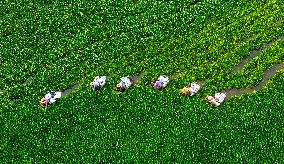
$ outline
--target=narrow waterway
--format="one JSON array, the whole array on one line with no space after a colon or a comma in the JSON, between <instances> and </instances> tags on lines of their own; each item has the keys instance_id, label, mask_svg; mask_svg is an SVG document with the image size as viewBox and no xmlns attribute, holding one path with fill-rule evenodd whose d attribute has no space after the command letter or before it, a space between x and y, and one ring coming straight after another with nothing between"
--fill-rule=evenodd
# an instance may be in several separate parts
<instances>
[{"instance_id":1,"label":"narrow waterway","mask_svg":"<svg viewBox=\"0 0 284 164\"><path fill-rule=\"evenodd\" d=\"M252 88L248 88L234 89L233 89L222 91L226 93L227 97L228 98L232 96L238 96L245 93L250 93L254 91L256 91L262 88L269 80L270 79L274 76L275 76L276 72L279 70L284 69L284 63L280 63L275 65L271 68L265 71L263 77L263 81L261 82L256 86Z\"/></svg>"},{"instance_id":2,"label":"narrow waterway","mask_svg":"<svg viewBox=\"0 0 284 164\"><path fill-rule=\"evenodd\" d=\"M242 70L247 63L252 59L261 53L263 50L271 47L273 43L278 42L276 41L284 40L284 36L283 36L279 37L279 38L268 43L264 45L260 48L251 52L250 55L245 58L240 64L233 68L234 73L235 72L238 72Z\"/></svg>"}]
</instances>

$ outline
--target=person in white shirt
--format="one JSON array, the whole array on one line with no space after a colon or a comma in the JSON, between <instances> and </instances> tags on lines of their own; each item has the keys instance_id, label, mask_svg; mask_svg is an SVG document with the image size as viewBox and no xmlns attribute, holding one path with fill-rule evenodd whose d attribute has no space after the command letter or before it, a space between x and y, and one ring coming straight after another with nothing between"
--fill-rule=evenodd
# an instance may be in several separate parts
<instances>
[{"instance_id":1,"label":"person in white shirt","mask_svg":"<svg viewBox=\"0 0 284 164\"><path fill-rule=\"evenodd\" d=\"M52 91L50 92L43 97L40 101L41 105L42 105L46 107L47 107L48 104L50 104L54 103L57 99L61 98L62 92L58 92Z\"/></svg>"},{"instance_id":2,"label":"person in white shirt","mask_svg":"<svg viewBox=\"0 0 284 164\"><path fill-rule=\"evenodd\" d=\"M169 77L165 76L160 76L156 81L152 83L152 86L156 89L161 89L166 87L169 82Z\"/></svg>"},{"instance_id":3,"label":"person in white shirt","mask_svg":"<svg viewBox=\"0 0 284 164\"><path fill-rule=\"evenodd\" d=\"M118 91L122 92L126 90L127 89L132 86L133 82L132 78L128 76L126 77L122 77L120 82L117 84L116 89Z\"/></svg>"},{"instance_id":4,"label":"person in white shirt","mask_svg":"<svg viewBox=\"0 0 284 164\"><path fill-rule=\"evenodd\" d=\"M211 105L213 107L217 107L224 102L225 98L226 98L226 94L224 93L216 93L214 97L212 96L208 96L208 101Z\"/></svg>"},{"instance_id":5,"label":"person in white shirt","mask_svg":"<svg viewBox=\"0 0 284 164\"><path fill-rule=\"evenodd\" d=\"M226 97L226 94L224 93L216 93L214 97L215 97L216 101L220 102L218 103L223 103Z\"/></svg>"},{"instance_id":6,"label":"person in white shirt","mask_svg":"<svg viewBox=\"0 0 284 164\"><path fill-rule=\"evenodd\" d=\"M181 89L182 94L187 95L194 96L201 88L199 84L195 82L193 84L192 82L189 86L182 88L184 89Z\"/></svg>"},{"instance_id":7,"label":"person in white shirt","mask_svg":"<svg viewBox=\"0 0 284 164\"><path fill-rule=\"evenodd\" d=\"M95 90L96 89L100 89L106 84L107 78L108 77L104 76L99 77L101 76L96 76L94 80L90 84L91 89Z\"/></svg>"}]
</instances>

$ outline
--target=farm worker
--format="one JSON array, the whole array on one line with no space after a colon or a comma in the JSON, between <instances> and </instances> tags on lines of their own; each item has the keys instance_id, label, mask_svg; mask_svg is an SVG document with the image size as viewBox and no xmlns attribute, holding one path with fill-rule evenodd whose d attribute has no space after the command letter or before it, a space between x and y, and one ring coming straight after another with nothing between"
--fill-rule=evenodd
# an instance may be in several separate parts
<instances>
[{"instance_id":1,"label":"farm worker","mask_svg":"<svg viewBox=\"0 0 284 164\"><path fill-rule=\"evenodd\" d=\"M224 93L216 93L214 97L212 96L208 96L208 101L211 105L213 107L217 107L222 103L223 103L226 97L226 94Z\"/></svg>"},{"instance_id":2,"label":"farm worker","mask_svg":"<svg viewBox=\"0 0 284 164\"><path fill-rule=\"evenodd\" d=\"M153 83L152 84L155 89L161 89L166 87L169 82L169 77L165 76L161 76Z\"/></svg>"},{"instance_id":3,"label":"farm worker","mask_svg":"<svg viewBox=\"0 0 284 164\"><path fill-rule=\"evenodd\" d=\"M208 101L211 105L213 107L217 107L221 104L220 103L216 101L216 99L212 96L208 96Z\"/></svg>"},{"instance_id":4,"label":"farm worker","mask_svg":"<svg viewBox=\"0 0 284 164\"><path fill-rule=\"evenodd\" d=\"M116 90L122 92L129 88L133 83L133 80L128 76L126 77L122 77L120 82L118 84L117 83Z\"/></svg>"},{"instance_id":5,"label":"farm worker","mask_svg":"<svg viewBox=\"0 0 284 164\"><path fill-rule=\"evenodd\" d=\"M191 83L191 85L187 87L185 87L181 90L182 94L187 95L194 96L201 88L199 84L195 82L193 83Z\"/></svg>"},{"instance_id":6,"label":"farm worker","mask_svg":"<svg viewBox=\"0 0 284 164\"><path fill-rule=\"evenodd\" d=\"M215 97L215 98L218 102L223 103L226 97L226 94L224 93L216 93L214 97Z\"/></svg>"},{"instance_id":7,"label":"farm worker","mask_svg":"<svg viewBox=\"0 0 284 164\"><path fill-rule=\"evenodd\" d=\"M58 92L52 91L50 92L43 97L40 101L41 105L43 105L48 106L46 105L50 104L54 103L57 99L61 97L62 92Z\"/></svg>"},{"instance_id":8,"label":"farm worker","mask_svg":"<svg viewBox=\"0 0 284 164\"><path fill-rule=\"evenodd\" d=\"M107 78L108 77L104 76L99 77L101 76L96 76L94 80L90 84L91 89L95 90L93 89L99 89L103 87L106 83Z\"/></svg>"}]
</instances>

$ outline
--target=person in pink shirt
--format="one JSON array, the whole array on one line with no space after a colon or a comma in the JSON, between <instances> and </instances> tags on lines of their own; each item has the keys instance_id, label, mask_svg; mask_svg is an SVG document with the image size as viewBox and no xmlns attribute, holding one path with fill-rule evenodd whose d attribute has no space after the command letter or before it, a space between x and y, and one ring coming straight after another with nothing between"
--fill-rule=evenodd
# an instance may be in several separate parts
<instances>
[{"instance_id":1,"label":"person in pink shirt","mask_svg":"<svg viewBox=\"0 0 284 164\"><path fill-rule=\"evenodd\" d=\"M208 96L208 101L212 107L217 107L221 105L224 101L226 97L226 94L224 93L216 93L214 97L212 96Z\"/></svg>"}]
</instances>

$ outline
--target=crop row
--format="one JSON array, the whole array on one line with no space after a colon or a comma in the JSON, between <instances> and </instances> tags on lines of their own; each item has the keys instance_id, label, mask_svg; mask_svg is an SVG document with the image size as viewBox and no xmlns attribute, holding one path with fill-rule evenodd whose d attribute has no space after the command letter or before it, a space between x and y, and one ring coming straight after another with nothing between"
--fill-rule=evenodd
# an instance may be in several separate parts
<instances>
[{"instance_id":1,"label":"crop row","mask_svg":"<svg viewBox=\"0 0 284 164\"><path fill-rule=\"evenodd\" d=\"M34 4L29 4L19 9L10 7L18 12L32 8L35 14L29 15L13 13L4 15L4 19L2 22L3 38L2 43L4 48L2 57L8 71L3 74L8 74L17 71L22 72L22 69L16 69L24 67L21 65L30 64L25 61L36 61L40 66L49 63L58 63L55 61L68 55L72 56L80 51L89 52L85 56L98 56L88 59L96 63L99 61L104 63L112 59L117 59L119 54L123 54L122 57L127 53L127 48L130 53L129 47L138 46L142 46L146 43L138 43L141 39L147 30L142 30L151 25L143 21L142 17L147 17L148 21L153 19L157 22L164 22L163 18L157 21L155 16L150 17L155 12L166 10L167 9L162 7L170 4L161 4L161 10L159 5L155 8L157 11L145 10L145 8L137 9L141 14L130 16L128 17L138 21L130 21L130 25L127 19L121 19L127 16L135 9L131 9L138 5L130 6L128 10L118 10L114 8L112 3L109 8L105 9L107 5L102 3L103 6L91 4L79 4L84 6L79 6L80 12L85 14L79 18L83 20L73 19L78 15L72 16L74 8L70 11L64 6L67 4L54 4L54 12L48 10L48 8L39 8ZM120 31L129 27L131 27L132 31ZM73 61L81 62L77 58L73 57ZM17 66L16 68L8 68L9 65ZM137 24L145 26L144 28L137 26ZM90 21L90 24L85 24L85 21ZM135 32L134 29L143 29ZM140 4L139 7L143 7L144 4ZM9 56L13 54L13 59ZM98 18L93 16L102 16ZM10 20L16 20L11 23ZM5 31L10 32L7 35ZM121 50L120 47L126 47ZM122 11L124 13L118 13Z\"/></svg>"},{"instance_id":2,"label":"crop row","mask_svg":"<svg viewBox=\"0 0 284 164\"><path fill-rule=\"evenodd\" d=\"M69 160L112 161L116 160L127 161L145 161L157 161L162 158L166 161L184 159L183 155L194 154L189 160L204 161L217 161L221 159L225 161L254 161L253 156L268 162L273 155L275 161L282 160L281 155L274 152L282 151L280 146L284 136L280 133L283 119L283 98L283 93L274 91L283 90L283 74L283 70L269 83L267 88L256 94L245 95L241 98L234 98L238 101L229 101L217 110L210 110L203 102L196 98L189 99L181 96L174 91L161 93L146 87L130 90L124 95L89 91L85 88L76 94L72 94L63 101L44 112L19 106L21 113L13 116L11 111L4 113L5 126L0 130L5 130L9 140L15 140L13 144L1 138L4 147L2 156L21 160L33 156L32 160L49 161L52 156L57 161ZM274 146L268 149L273 152L260 151L260 155L254 153L256 149L262 149L270 145ZM96 153L97 157L91 158L89 152ZM75 153L85 157L82 159L73 155ZM27 153L27 157L18 157L23 153ZM168 157L167 153L171 153L175 158ZM243 158L237 157L241 152ZM137 153L144 154L137 157ZM11 120L5 120L6 116ZM157 156L151 156L153 152ZM214 150L220 152L215 154ZM230 151L230 155L225 154ZM229 143L230 147L226 147Z\"/></svg>"},{"instance_id":3,"label":"crop row","mask_svg":"<svg viewBox=\"0 0 284 164\"><path fill-rule=\"evenodd\" d=\"M163 40L158 44L151 45L144 50L138 49L136 53L132 53L124 50L119 51L121 56L113 56L112 51L106 52L102 56L107 60L101 60L105 62L100 64L94 62L93 64L94 59L89 48L81 48L69 46L69 55L59 52L47 55L36 55L32 60L26 60L26 64L19 64L21 69L9 68L11 64L7 63L5 66L14 72L4 77L3 83L5 88L10 88L9 90L18 94L25 88L34 88L26 93L39 93L48 88L57 86L57 89L64 89L76 82L83 77L93 71L92 75L98 72L112 74L110 73L121 74L136 74L143 71L154 73L156 75L163 73L170 73L179 72L185 68L191 69L184 76L189 75L190 79L186 78L181 78L186 80L201 79L217 76L219 78L230 72L213 71L217 69L229 70L237 62L233 62L239 59L239 52L247 52L242 54L248 54L249 51L260 46L262 42L266 42L277 37L281 34L281 22L273 24L281 13L279 9L274 9L274 12L269 12L254 4L250 6L246 4L243 9L255 7L259 7L257 10L250 13L241 13L237 16L238 10L232 12L228 15L228 11L223 15L224 19L222 19L218 22L216 18L197 34L190 32L186 35L176 37L172 35L173 38ZM238 42L240 38L253 35L259 32L257 28L251 30L258 26L262 26L262 33L258 34L254 39L242 42ZM239 29L250 28L249 32L243 31L244 33ZM30 83L26 84L25 80L30 77ZM247 19L241 19L244 14ZM37 81L37 86L31 83ZM235 46L238 51L233 51ZM111 44L111 40L105 43ZM270 20L268 22L260 20ZM232 35L235 31L237 35ZM225 42L228 46L223 46ZM213 62L209 66L208 62ZM224 28L219 30L220 26ZM187 37L190 33L192 36ZM118 47L123 46L118 44ZM26 85L22 86L24 82ZM220 38L224 39L219 41ZM118 49L114 47L114 50Z\"/></svg>"},{"instance_id":4,"label":"crop row","mask_svg":"<svg viewBox=\"0 0 284 164\"><path fill-rule=\"evenodd\" d=\"M75 83L79 79L87 74L90 70L95 69L95 74L98 71L102 73L114 73L118 75L124 73L133 74L145 71L153 73L156 75L163 73L172 73L185 68L190 68L186 71L186 75L190 75L190 78L185 78L185 80L190 81L196 79L202 79L218 75L218 82L223 81L219 77L225 76L225 73L220 71L215 75L214 70L218 69L222 66L223 70L228 70L235 64L231 61L235 57L239 57L238 52L246 52L256 47L255 43L261 43L261 38L264 42L270 39L266 37L268 32L269 32L273 40L278 35L279 27L282 24L275 25L276 31L268 31L268 29L273 28L271 26L258 37L245 42L238 42L241 37L250 36L259 31L250 30L250 33L238 31L237 35L233 35L228 32L230 30L233 34L236 28L241 29L246 29L239 24L249 27L247 23L239 22L243 18L232 11L231 16L226 15L225 19L220 19L219 22L213 19L212 23L207 25L204 30L197 34L192 34L191 38L182 37L170 39L166 42L162 42L164 46L160 44L155 44L143 51L132 54L126 54L121 58L111 60L101 65L97 68L93 68L91 61L90 55L83 49L76 54L73 53L58 62L65 67L59 68L56 62L48 64L49 68L47 67L48 71L44 68L37 70L36 77L38 78L33 78L33 81L45 81L45 89L58 84L54 84L55 82L65 84L63 87L61 84L61 90ZM272 18L279 14L277 9L276 11L268 14L269 15L263 14L259 17L252 12L246 19L249 20L260 20L268 18L272 22L276 21ZM12 88L13 92L18 94L22 89L21 84ZM42 86L38 85L33 89L38 93L42 92ZM251 29L261 25L252 21ZM243 49L237 49L238 51L234 51L234 47L238 47L240 43ZM8 83L13 83L18 80L12 78ZM230 46L219 46L220 43L226 43ZM144 56L137 62L135 59L140 56ZM219 30L217 29L224 25L229 25ZM207 63L213 60L213 64L209 65ZM106 53L105 56L113 56L109 53ZM264 22L261 24L273 24L268 22ZM225 39L219 43L219 38ZM18 81L20 81L27 76L23 76ZM212 45L218 45L218 47L212 47ZM231 48L229 53L227 47ZM223 59L226 63L222 64ZM61 73L65 71L65 75ZM254 12L259 12L260 9ZM164 48L164 50L159 50ZM71 72L76 72L75 74Z\"/></svg>"},{"instance_id":5,"label":"crop row","mask_svg":"<svg viewBox=\"0 0 284 164\"><path fill-rule=\"evenodd\" d=\"M113 26L109 24L111 31L117 35L116 37L110 36L98 37L101 39L88 46L93 35L102 33L94 29L88 30L87 34L83 34L84 30L85 25L79 26L81 22L77 22L73 20L70 14L66 19L59 14L67 14L64 12L51 12L44 9L34 9L39 12L25 22L19 21L26 15L21 15L17 18L18 14L8 16L6 20L17 20L14 26L8 25L3 21L6 26L11 27L4 30L11 31L6 37L5 34L3 42L5 49L0 53L5 54L9 54L13 53L14 57L12 61L11 58L6 58L7 60L3 65L1 71L1 75L4 79L1 87L19 92L23 89L22 85L28 77L37 82L36 91L41 92L41 87L56 86L63 89L85 76L87 72L91 72L102 64L104 65L110 61L114 61L118 65L110 64L109 67L111 72L119 67L120 63L128 59L129 54L133 52L131 47L137 47L137 54L141 54L142 49L149 43L143 41L139 43L134 41L139 41L146 32L142 29L135 33L136 39L133 36L129 37L133 32L131 31L120 36L120 32L115 29L120 26ZM152 15L152 11L145 11L147 15L148 19L157 19ZM13 27L17 26L18 23L23 27L18 31L13 31ZM167 38L157 36L161 42L165 42L163 38L167 40ZM158 22L168 22L162 18L155 21ZM118 17L113 21L118 23L122 20ZM51 20L55 21L47 24L46 20ZM188 7L189 11L194 10L192 7ZM108 33L108 26L106 25L106 33ZM129 49L119 49L119 47L124 47ZM146 56L139 59L143 61ZM134 22L131 26L138 25ZM153 55L150 51L149 58ZM33 29L27 29L32 25ZM120 28L125 29L124 24ZM16 48L13 52L11 47ZM199 9L199 12L205 12ZM100 26L105 23L99 23ZM76 29L70 29L70 26ZM32 44L34 43L43 43L41 44ZM39 18L42 22L37 21ZM137 16L135 19L141 18ZM48 14L43 15L44 12ZM163 31L156 31L160 33ZM107 19L109 22L111 19ZM24 88L28 88L26 85ZM34 36L35 38L29 37ZM51 18L56 17L56 19Z\"/></svg>"},{"instance_id":6,"label":"crop row","mask_svg":"<svg viewBox=\"0 0 284 164\"><path fill-rule=\"evenodd\" d=\"M33 31L9 32L12 28L4 33L11 35L0 39L1 48L0 69L1 80L0 85L5 87L9 92L0 93L0 159L0 163L17 162L75 162L108 163L112 162L141 163L157 163L161 161L181 163L187 162L204 163L256 163L260 161L267 163L281 163L283 159L283 114L284 94L280 91L284 90L284 75L283 69L259 92L232 98L214 111L199 96L190 98L181 96L178 90L171 89L160 92L144 85L157 75L179 73L168 87L182 87L192 81L207 79L202 91L204 95L223 89L245 87L258 83L261 79L262 72L276 63L283 62L283 41L277 41L269 48L265 49L247 64L240 72L235 73L231 70L253 51L283 35L283 21L282 2L277 0L259 1L232 1L211 3L210 1L201 1L196 4L184 1L98 1L94 2L80 1L71 4L61 1L44 0L31 5L32 1L6 4L13 1L0 2L1 23L9 18L14 28L22 18L29 24L27 13L30 9L34 15L42 14L42 17L37 17L49 33L38 33L36 37L42 36L43 49L39 50L32 43ZM47 111L39 110L38 100L49 90L66 89L80 79L83 83L80 87L65 98L60 100ZM146 73L141 82L123 94L115 94L112 87L122 75L136 75L141 72ZM124 18L131 25L121 29L119 22L123 17L116 17L117 10L131 16L132 11L142 18L148 14L151 21L144 28L153 29L138 43L143 33L133 32L140 29L139 23L132 17ZM94 75L113 74L113 79L102 91L94 92L89 90L88 85ZM202 14L191 20L186 15L195 11L187 11L187 4L194 6L201 12L207 12L206 7L213 8L205 18ZM21 99L8 106L9 98L24 95ZM176 32L173 28L182 21L198 25L180 25ZM100 25L106 28L98 28L94 23L97 19ZM176 22L170 22L167 16L173 19L180 16ZM15 59L3 55L15 53ZM92 35L88 34L98 30L100 34ZM30 80L24 81L31 72ZM68 26L71 31L63 30ZM25 44L32 46L24 49ZM132 5L139 8L127 8ZM46 20L41 20L46 14ZM241 81L241 84L231 83ZM99 14L92 14L96 10ZM67 37L62 37L64 32ZM120 11L120 7L126 10Z\"/></svg>"}]
</instances>

